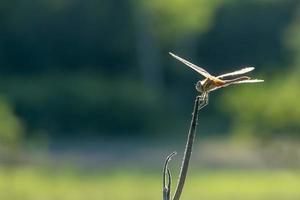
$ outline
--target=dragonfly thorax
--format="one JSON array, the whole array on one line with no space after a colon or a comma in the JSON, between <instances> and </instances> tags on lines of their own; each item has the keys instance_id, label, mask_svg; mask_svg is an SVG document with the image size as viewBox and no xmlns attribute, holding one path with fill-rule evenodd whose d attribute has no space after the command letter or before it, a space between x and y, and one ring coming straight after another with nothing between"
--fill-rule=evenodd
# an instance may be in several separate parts
<instances>
[{"instance_id":1,"label":"dragonfly thorax","mask_svg":"<svg viewBox=\"0 0 300 200\"><path fill-rule=\"evenodd\" d=\"M212 80L207 78L201 81L198 81L196 85L196 90L200 92L200 93L207 92L208 92L217 87L219 85L215 85L217 84Z\"/></svg>"}]
</instances>

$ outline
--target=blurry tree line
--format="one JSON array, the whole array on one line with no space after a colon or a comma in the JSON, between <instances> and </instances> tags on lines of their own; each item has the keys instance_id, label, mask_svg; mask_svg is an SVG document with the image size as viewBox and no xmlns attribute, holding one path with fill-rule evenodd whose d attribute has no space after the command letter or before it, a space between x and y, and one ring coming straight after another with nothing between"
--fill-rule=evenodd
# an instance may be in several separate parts
<instances>
[{"instance_id":1,"label":"blurry tree line","mask_svg":"<svg viewBox=\"0 0 300 200\"><path fill-rule=\"evenodd\" d=\"M222 96L218 91L214 96L221 100L211 100L209 108L204 111L202 124L212 132L223 132L234 125L236 132L255 133L263 132L265 136L285 132L293 134L299 132L300 111L296 103L300 92L298 87L300 71L299 65L300 47L300 37L299 18L300 8L298 0L228 0L168 0L164 1L110 0L69 1L65 0L14 0L0 2L0 75L1 109L0 136L1 141L24 134L27 138L43 132L52 137L95 135L105 136L120 135L151 135L176 134L186 130L195 94L194 85L200 76L170 58L167 52L171 51L204 67L213 73L226 72L242 65L257 66L255 74L266 81L263 85L238 87L229 89ZM216 115L220 109L223 113Z\"/></svg>"}]
</instances>

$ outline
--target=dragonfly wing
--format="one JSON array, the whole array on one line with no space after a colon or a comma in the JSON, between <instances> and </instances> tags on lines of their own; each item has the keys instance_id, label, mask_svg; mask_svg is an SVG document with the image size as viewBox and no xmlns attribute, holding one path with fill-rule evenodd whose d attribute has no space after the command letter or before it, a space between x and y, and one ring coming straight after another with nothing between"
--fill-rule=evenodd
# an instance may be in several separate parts
<instances>
[{"instance_id":1,"label":"dragonfly wing","mask_svg":"<svg viewBox=\"0 0 300 200\"><path fill-rule=\"evenodd\" d=\"M218 78L223 78L227 77L232 76L243 74L251 71L255 69L254 67L247 67L242 69L229 73L223 74L217 77Z\"/></svg>"},{"instance_id":2,"label":"dragonfly wing","mask_svg":"<svg viewBox=\"0 0 300 200\"><path fill-rule=\"evenodd\" d=\"M256 79L250 79L248 80L244 80L233 82L232 84L249 83L253 83L264 82L264 80Z\"/></svg>"},{"instance_id":3,"label":"dragonfly wing","mask_svg":"<svg viewBox=\"0 0 300 200\"><path fill-rule=\"evenodd\" d=\"M207 71L200 67L191 63L188 61L170 52L168 53L176 59L180 61L197 72L203 76L207 78L214 79L214 80L217 79L217 78L209 74Z\"/></svg>"}]
</instances>

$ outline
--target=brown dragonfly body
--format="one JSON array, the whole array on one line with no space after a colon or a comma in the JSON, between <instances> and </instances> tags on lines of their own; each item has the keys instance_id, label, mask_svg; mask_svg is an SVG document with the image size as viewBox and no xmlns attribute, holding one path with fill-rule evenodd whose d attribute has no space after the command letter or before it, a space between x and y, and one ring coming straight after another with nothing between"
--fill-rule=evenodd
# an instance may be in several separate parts
<instances>
[{"instance_id":1,"label":"brown dragonfly body","mask_svg":"<svg viewBox=\"0 0 300 200\"><path fill-rule=\"evenodd\" d=\"M203 106L207 105L208 101L208 93L214 90L234 84L247 83L253 83L262 82L265 80L254 79L249 78L251 77L245 76L240 76L236 78L230 79L225 79L223 78L230 77L235 77L237 76L251 71L254 70L254 67L246 67L242 69L232 72L224 74L218 76L214 76L212 75L202 68L172 53L170 53L171 56L183 63L205 77L205 79L201 81L198 81L196 85L196 90L203 94L202 95L205 105Z\"/></svg>"},{"instance_id":2,"label":"brown dragonfly body","mask_svg":"<svg viewBox=\"0 0 300 200\"><path fill-rule=\"evenodd\" d=\"M215 90L219 88L229 86L227 85L233 84L240 81L250 80L250 77L244 76L229 80L215 79L207 78L201 81L198 81L196 85L196 87L197 91L202 92L207 92Z\"/></svg>"}]
</instances>

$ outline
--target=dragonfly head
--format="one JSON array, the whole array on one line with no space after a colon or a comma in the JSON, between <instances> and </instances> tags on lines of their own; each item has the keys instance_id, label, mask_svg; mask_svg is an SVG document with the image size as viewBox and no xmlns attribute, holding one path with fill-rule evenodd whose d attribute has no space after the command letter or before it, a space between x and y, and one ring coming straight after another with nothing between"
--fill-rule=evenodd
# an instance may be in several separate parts
<instances>
[{"instance_id":1,"label":"dragonfly head","mask_svg":"<svg viewBox=\"0 0 300 200\"><path fill-rule=\"evenodd\" d=\"M202 81L198 81L196 84L196 90L201 93L203 93L204 92L203 85Z\"/></svg>"}]
</instances>

